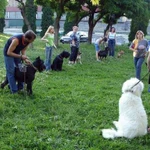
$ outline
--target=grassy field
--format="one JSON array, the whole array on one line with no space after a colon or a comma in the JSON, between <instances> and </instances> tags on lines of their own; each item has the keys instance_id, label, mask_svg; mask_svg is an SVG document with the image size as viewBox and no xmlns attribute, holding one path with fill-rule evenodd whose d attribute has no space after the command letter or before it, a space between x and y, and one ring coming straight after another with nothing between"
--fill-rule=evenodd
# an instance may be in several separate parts
<instances>
[{"instance_id":1,"label":"grassy field","mask_svg":"<svg viewBox=\"0 0 150 150\"><path fill-rule=\"evenodd\" d=\"M123 82L131 77L134 77L134 70L132 54L127 45L116 47L116 51L123 50L126 52L122 58L107 58L107 60L100 62L95 61L95 51L93 45L81 44L82 59L83 65L77 64L72 66L68 66L68 60L64 60L63 69L66 71L58 72L52 72L50 75L45 72L41 73L36 72L36 78L33 85L33 96L28 96L23 93L11 95L7 86L4 90L0 89L0 149L3 150L128 150L148 150L150 143L150 135L148 135L130 140L125 138L120 138L113 140L107 140L102 137L100 129L113 127L112 121L118 119L118 101L121 95L121 89ZM44 43L39 40L39 37L34 43L34 49L28 49L27 53L32 61L39 55L44 60ZM4 81L5 73L3 58L3 46L9 36L0 34L0 82ZM145 108L148 116L150 115L150 95L147 91L148 87L148 75L143 80L145 87L142 97ZM60 44L60 46L57 50L53 52L53 58L64 49L70 51L69 45L64 45ZM143 65L142 72L142 77L147 73L147 69L145 65ZM150 117L148 117L148 118L150 122Z\"/></svg>"}]
</instances>

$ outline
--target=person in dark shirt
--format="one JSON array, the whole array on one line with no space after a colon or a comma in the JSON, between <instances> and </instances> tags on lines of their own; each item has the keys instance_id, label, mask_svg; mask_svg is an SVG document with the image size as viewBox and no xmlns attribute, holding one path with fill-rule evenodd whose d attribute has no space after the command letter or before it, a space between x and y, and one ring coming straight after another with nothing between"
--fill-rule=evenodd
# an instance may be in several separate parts
<instances>
[{"instance_id":1,"label":"person in dark shirt","mask_svg":"<svg viewBox=\"0 0 150 150\"><path fill-rule=\"evenodd\" d=\"M77 26L73 26L73 32L70 36L71 40L70 42L71 52L69 60L69 64L75 64L75 63L79 49L80 41L80 35L78 33L78 27Z\"/></svg>"},{"instance_id":2,"label":"person in dark shirt","mask_svg":"<svg viewBox=\"0 0 150 150\"><path fill-rule=\"evenodd\" d=\"M18 67L18 65L21 61L22 60L26 62L28 64L30 64L30 62L27 56L26 55L26 50L29 44L33 42L35 40L36 36L36 34L31 30L29 30L23 34L16 35L9 38L6 43L4 47L4 60L6 71L6 77L8 80L10 88L12 94L16 93L18 90L23 89L23 83L18 83L18 85L16 84L15 75L15 67Z\"/></svg>"}]
</instances>

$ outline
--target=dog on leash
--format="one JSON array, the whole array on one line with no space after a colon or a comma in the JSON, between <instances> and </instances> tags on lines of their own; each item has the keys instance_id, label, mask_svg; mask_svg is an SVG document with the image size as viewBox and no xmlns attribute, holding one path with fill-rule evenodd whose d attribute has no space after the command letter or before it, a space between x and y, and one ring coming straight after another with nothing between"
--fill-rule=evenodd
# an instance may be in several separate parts
<instances>
[{"instance_id":1,"label":"dog on leash","mask_svg":"<svg viewBox=\"0 0 150 150\"><path fill-rule=\"evenodd\" d=\"M119 117L118 121L113 121L114 126L115 124L116 129L113 128L109 129L102 129L102 136L105 138L109 139L113 139L117 137L123 137L131 139L140 136L145 136L143 135L147 134L147 125L148 127L147 115L142 102L141 95L144 88L144 84L136 78L132 78L123 83L122 90L122 95L119 101Z\"/></svg>"},{"instance_id":2,"label":"dog on leash","mask_svg":"<svg viewBox=\"0 0 150 150\"><path fill-rule=\"evenodd\" d=\"M63 60L64 58L68 58L70 55L70 53L66 51L61 52L59 55L57 55L53 61L52 66L51 64L51 69L55 71L62 71Z\"/></svg>"},{"instance_id":3,"label":"dog on leash","mask_svg":"<svg viewBox=\"0 0 150 150\"><path fill-rule=\"evenodd\" d=\"M15 77L16 81L23 82L27 84L27 91L28 95L32 95L33 91L32 90L32 85L33 81L35 78L35 74L37 71L41 72L45 70L46 66L45 68L44 61L39 58L41 57L37 57L34 62L30 65L27 65L25 70L27 71L22 71L23 69L22 67L22 70L17 67L15 69ZM1 85L2 90L8 83L8 79L6 78L4 82Z\"/></svg>"},{"instance_id":4,"label":"dog on leash","mask_svg":"<svg viewBox=\"0 0 150 150\"><path fill-rule=\"evenodd\" d=\"M124 54L124 51L122 50L118 52L117 57L117 58L121 58Z\"/></svg>"},{"instance_id":5,"label":"dog on leash","mask_svg":"<svg viewBox=\"0 0 150 150\"><path fill-rule=\"evenodd\" d=\"M81 57L82 54L79 50L77 56L75 63L79 63L82 64Z\"/></svg>"},{"instance_id":6,"label":"dog on leash","mask_svg":"<svg viewBox=\"0 0 150 150\"><path fill-rule=\"evenodd\" d=\"M105 58L105 60L108 55L109 50L110 52L110 48L109 47L105 47L105 50L101 50L98 52L98 56L101 61L103 58Z\"/></svg>"}]
</instances>

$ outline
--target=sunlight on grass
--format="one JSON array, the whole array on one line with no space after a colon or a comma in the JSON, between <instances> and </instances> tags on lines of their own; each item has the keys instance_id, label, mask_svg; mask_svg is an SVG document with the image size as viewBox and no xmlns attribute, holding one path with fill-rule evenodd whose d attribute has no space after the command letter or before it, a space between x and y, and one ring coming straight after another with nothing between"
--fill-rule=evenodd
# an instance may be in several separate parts
<instances>
[{"instance_id":1,"label":"sunlight on grass","mask_svg":"<svg viewBox=\"0 0 150 150\"><path fill-rule=\"evenodd\" d=\"M33 95L29 96L22 92L19 94L11 95L7 85L4 89L0 89L0 110L1 122L0 131L1 135L0 139L1 149L12 150L20 149L55 150L127 150L125 149L134 150L148 150L150 141L149 135L148 135L130 140L124 138L120 138L113 140L107 140L102 138L101 129L112 127L112 120L118 120L118 101L121 95L121 88L124 81L134 76L134 67L133 63L132 52L128 50L128 45L125 45L116 47L116 55L119 50L124 50L125 54L120 58L112 58L108 57L100 63L95 60L95 52L94 45L85 44L81 44L80 49L82 53L82 65L78 64L71 66L68 65L68 59L64 59L63 67L64 71L60 72L56 72L52 71L50 75L45 72L41 73L37 72L33 85ZM45 50L45 43L41 41L39 37L34 42L33 49L28 48L27 55L32 61L39 55L44 61L45 57L44 48ZM149 94L147 91L148 84L147 83L148 77L145 77L143 81L145 85L145 88L142 97L144 105L149 116L150 115L149 106ZM52 59L65 49L70 52L70 48L69 44L60 44L57 50L54 50ZM1 60L0 67L1 65L0 74L0 83L5 79L5 70L2 52L0 55ZM1 40L0 47L3 47L8 36L4 35L0 35ZM142 73L142 77L147 72L147 68L143 64Z\"/></svg>"}]
</instances>

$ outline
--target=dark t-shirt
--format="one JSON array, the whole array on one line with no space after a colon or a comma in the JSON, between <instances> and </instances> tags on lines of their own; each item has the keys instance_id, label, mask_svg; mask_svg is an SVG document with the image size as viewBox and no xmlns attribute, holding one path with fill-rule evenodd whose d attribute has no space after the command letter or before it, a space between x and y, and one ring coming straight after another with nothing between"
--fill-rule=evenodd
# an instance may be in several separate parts
<instances>
[{"instance_id":1,"label":"dark t-shirt","mask_svg":"<svg viewBox=\"0 0 150 150\"><path fill-rule=\"evenodd\" d=\"M135 56L135 57L140 58L141 57L145 57L146 52L148 49L148 41L145 39L144 39L140 41L139 40L137 48L137 52ZM140 46L145 47L142 49L140 49Z\"/></svg>"},{"instance_id":2,"label":"dark t-shirt","mask_svg":"<svg viewBox=\"0 0 150 150\"><path fill-rule=\"evenodd\" d=\"M22 51L27 45L28 47L28 44L24 44L23 39L23 34L19 34L21 35L17 35L13 36L7 40L7 41L4 48L4 55L7 56L8 56L7 53L9 47L12 42L12 41L14 38L18 39L18 44L16 48L13 52L17 54L20 54L21 49Z\"/></svg>"}]
</instances>

